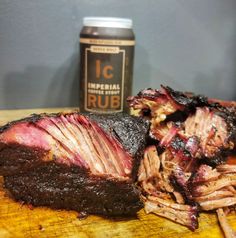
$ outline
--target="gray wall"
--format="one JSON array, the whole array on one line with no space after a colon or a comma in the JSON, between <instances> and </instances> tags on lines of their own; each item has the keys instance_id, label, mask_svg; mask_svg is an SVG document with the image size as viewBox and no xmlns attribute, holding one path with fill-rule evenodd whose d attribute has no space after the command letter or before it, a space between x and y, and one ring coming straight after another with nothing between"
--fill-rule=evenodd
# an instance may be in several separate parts
<instances>
[{"instance_id":1,"label":"gray wall","mask_svg":"<svg viewBox=\"0 0 236 238\"><path fill-rule=\"evenodd\" d=\"M152 87L157 88L161 84L166 84L181 90L193 91L225 99L236 99L236 0L119 0L0 0L0 109L15 108L78 106L78 54L79 50L78 37L82 24L82 16L105 16L128 17L133 19L137 42L135 61L133 94L145 87Z\"/></svg>"}]
</instances>

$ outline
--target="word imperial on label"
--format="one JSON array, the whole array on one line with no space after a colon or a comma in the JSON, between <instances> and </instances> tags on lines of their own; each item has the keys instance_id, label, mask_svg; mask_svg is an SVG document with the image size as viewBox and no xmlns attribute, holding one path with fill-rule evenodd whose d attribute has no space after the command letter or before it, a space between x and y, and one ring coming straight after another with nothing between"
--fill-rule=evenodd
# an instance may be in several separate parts
<instances>
[{"instance_id":1,"label":"word imperial on label","mask_svg":"<svg viewBox=\"0 0 236 238\"><path fill-rule=\"evenodd\" d=\"M118 84L111 84L95 83L88 83L88 87L89 89L104 90L120 90L120 85Z\"/></svg>"}]
</instances>

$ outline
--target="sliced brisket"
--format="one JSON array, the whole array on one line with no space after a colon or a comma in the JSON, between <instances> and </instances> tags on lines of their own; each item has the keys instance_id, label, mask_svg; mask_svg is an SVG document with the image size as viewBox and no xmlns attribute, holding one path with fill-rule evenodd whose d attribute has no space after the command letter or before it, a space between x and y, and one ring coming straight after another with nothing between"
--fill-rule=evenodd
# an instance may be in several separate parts
<instances>
[{"instance_id":1,"label":"sliced brisket","mask_svg":"<svg viewBox=\"0 0 236 238\"><path fill-rule=\"evenodd\" d=\"M142 119L122 114L116 114L108 116L72 113L62 114L46 114L36 115L7 124L0 129L0 175L5 176L5 186L11 193L15 199L24 201L36 206L45 205L57 208L72 209L93 214L114 215L133 215L142 207L137 189L134 183L137 169L145 146L149 125Z\"/></svg>"}]
</instances>

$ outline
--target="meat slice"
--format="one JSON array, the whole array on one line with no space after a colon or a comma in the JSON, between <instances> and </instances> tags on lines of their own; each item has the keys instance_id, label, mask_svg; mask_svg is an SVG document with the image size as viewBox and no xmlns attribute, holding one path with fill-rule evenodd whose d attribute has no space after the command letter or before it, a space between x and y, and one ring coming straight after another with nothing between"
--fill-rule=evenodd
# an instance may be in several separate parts
<instances>
[{"instance_id":1,"label":"meat slice","mask_svg":"<svg viewBox=\"0 0 236 238\"><path fill-rule=\"evenodd\" d=\"M142 206L139 196L139 192L134 183L136 173L145 145L149 127L148 123L142 119L122 114L106 115L107 116L89 114L85 115L75 113L45 114L37 115L7 124L0 129L0 175L4 175L5 186L11 193L16 200L21 200L36 206L45 205L57 208L70 209L94 214L113 215L131 215L136 213Z\"/></svg>"}]
</instances>

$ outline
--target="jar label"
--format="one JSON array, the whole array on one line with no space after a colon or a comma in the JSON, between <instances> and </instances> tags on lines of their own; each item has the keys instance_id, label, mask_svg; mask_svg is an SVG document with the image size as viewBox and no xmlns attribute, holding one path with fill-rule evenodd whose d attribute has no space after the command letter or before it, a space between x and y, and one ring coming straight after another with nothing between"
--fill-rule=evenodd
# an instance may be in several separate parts
<instances>
[{"instance_id":1,"label":"jar label","mask_svg":"<svg viewBox=\"0 0 236 238\"><path fill-rule=\"evenodd\" d=\"M126 59L128 59L126 53L125 45L131 46L135 41L121 40L113 40L93 39L89 39L83 38L79 40L82 46L83 44L84 54L84 107L86 111L104 113L118 112L122 112L124 108L124 85L125 77Z\"/></svg>"},{"instance_id":2,"label":"jar label","mask_svg":"<svg viewBox=\"0 0 236 238\"><path fill-rule=\"evenodd\" d=\"M105 45L111 45L128 46L133 46L135 45L135 41L133 40L123 40L115 39L117 40L111 39L101 39L85 38L80 38L80 43L88 44Z\"/></svg>"}]
</instances>

